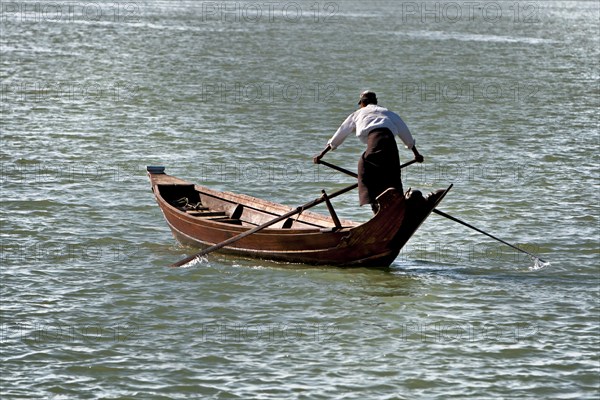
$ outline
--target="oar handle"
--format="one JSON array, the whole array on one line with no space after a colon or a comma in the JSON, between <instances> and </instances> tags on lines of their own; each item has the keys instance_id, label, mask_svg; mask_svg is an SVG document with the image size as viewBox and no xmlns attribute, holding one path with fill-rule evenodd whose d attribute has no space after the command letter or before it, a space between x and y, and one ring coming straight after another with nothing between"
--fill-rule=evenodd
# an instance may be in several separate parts
<instances>
[{"instance_id":1,"label":"oar handle","mask_svg":"<svg viewBox=\"0 0 600 400\"><path fill-rule=\"evenodd\" d=\"M356 178L358 177L358 174L343 168L327 162L322 160L319 160L318 164L322 164L330 168L346 174Z\"/></svg>"},{"instance_id":2,"label":"oar handle","mask_svg":"<svg viewBox=\"0 0 600 400\"><path fill-rule=\"evenodd\" d=\"M400 166L400 169L404 168L416 162L420 162L416 159L414 159L405 163Z\"/></svg>"},{"instance_id":3,"label":"oar handle","mask_svg":"<svg viewBox=\"0 0 600 400\"><path fill-rule=\"evenodd\" d=\"M333 169L346 174L353 177L357 178L358 176L357 174L353 172L338 166L322 160L319 160L318 163L326 166ZM418 161L419 160L415 159L412 160L405 163L400 166L401 169L406 167Z\"/></svg>"}]
</instances>

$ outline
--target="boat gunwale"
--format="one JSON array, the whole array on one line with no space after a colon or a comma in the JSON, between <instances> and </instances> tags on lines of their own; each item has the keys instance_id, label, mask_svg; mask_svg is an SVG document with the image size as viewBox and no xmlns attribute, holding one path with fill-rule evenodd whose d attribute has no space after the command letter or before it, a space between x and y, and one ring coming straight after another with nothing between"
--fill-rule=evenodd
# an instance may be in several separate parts
<instances>
[{"instance_id":1,"label":"boat gunwale","mask_svg":"<svg viewBox=\"0 0 600 400\"><path fill-rule=\"evenodd\" d=\"M381 216L379 212L365 222L351 226L345 226L340 229L334 230L333 227L309 228L266 228L252 235L257 237L271 235L315 235L320 236L326 234L346 234L359 229L369 229L369 225L380 225ZM154 197L160 202L159 207L165 213L164 206L170 211L171 216L194 225L201 225L212 229L216 229L227 232L234 232L237 234L250 230L252 227L236 225L229 223L216 220L204 219L190 215L174 206L164 199L159 190L159 195ZM233 204L242 204L225 199L212 195L221 200L229 202ZM278 205L286 208L288 207L280 204L258 199L259 200ZM206 243L193 237L194 241ZM269 213L270 212L258 209L259 212ZM326 219L326 215L316 214ZM252 196L242 195L243 197L253 198ZM167 217L168 226L172 225ZM385 191L397 191L391 188ZM194 185L195 189L202 186L198 185ZM271 214L275 217L279 216L276 214ZM237 247L230 247L236 249L240 249ZM216 192L210 189L209 189L210 192ZM267 253L272 250L266 250ZM384 195L383 193L378 198ZM255 250L259 252L262 250Z\"/></svg>"}]
</instances>

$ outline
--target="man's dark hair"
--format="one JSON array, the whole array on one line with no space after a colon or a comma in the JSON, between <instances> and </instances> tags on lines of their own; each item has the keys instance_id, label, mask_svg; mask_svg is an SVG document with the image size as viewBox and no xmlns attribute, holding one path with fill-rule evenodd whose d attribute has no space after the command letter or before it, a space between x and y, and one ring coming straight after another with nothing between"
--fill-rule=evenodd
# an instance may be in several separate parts
<instances>
[{"instance_id":1,"label":"man's dark hair","mask_svg":"<svg viewBox=\"0 0 600 400\"><path fill-rule=\"evenodd\" d=\"M360 104L364 106L371 104L377 104L377 98L375 93L371 91L367 90L368 91L364 91L360 94L359 103Z\"/></svg>"}]
</instances>

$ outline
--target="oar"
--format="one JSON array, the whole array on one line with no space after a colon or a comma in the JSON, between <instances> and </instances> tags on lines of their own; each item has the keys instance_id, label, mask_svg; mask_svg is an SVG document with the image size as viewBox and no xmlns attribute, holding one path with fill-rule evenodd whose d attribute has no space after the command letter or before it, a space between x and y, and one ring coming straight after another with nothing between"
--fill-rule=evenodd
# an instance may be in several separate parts
<instances>
[{"instance_id":1,"label":"oar","mask_svg":"<svg viewBox=\"0 0 600 400\"><path fill-rule=\"evenodd\" d=\"M300 206L289 212L263 224L241 233L224 241L209 247L201 251L196 254L183 259L171 265L171 267L180 267L195 260L200 258L209 253L220 249L255 233L276 223L317 205L324 202L328 199L341 195L356 188L359 185L356 183L347 187L334 192L328 196L324 195L312 201Z\"/></svg>"},{"instance_id":2,"label":"oar","mask_svg":"<svg viewBox=\"0 0 600 400\"><path fill-rule=\"evenodd\" d=\"M526 254L533 258L538 260L544 263L547 263L538 256L524 250L492 235L465 222L443 212L437 209L433 209L432 212L456 222L474 230L485 235L506 245L516 250Z\"/></svg>"},{"instance_id":3,"label":"oar","mask_svg":"<svg viewBox=\"0 0 600 400\"><path fill-rule=\"evenodd\" d=\"M433 209L432 212L468 227L491 238L500 242L510 247L528 255L533 258L545 263L547 262L537 256L518 247L496 237L473 226L467 223L436 209ZM357 178L357 174L348 170L321 160L320 159L319 163L346 174ZM401 169L402 168L417 161L413 160L401 165Z\"/></svg>"}]
</instances>

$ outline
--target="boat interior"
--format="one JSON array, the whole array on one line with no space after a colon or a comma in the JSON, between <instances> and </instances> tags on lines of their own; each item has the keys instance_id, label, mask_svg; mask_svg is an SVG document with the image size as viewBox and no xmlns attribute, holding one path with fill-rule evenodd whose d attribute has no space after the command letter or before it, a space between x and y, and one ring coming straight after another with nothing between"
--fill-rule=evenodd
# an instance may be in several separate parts
<instances>
[{"instance_id":1,"label":"boat interior","mask_svg":"<svg viewBox=\"0 0 600 400\"><path fill-rule=\"evenodd\" d=\"M265 223L293 209L292 208L243 195L236 196L232 194L211 193L200 190L193 184L158 184L157 187L162 198L172 206L189 216L203 220L247 227L254 227ZM340 223L335 218L306 211L304 211L271 226L275 228L289 230L321 230L342 229Z\"/></svg>"}]
</instances>

